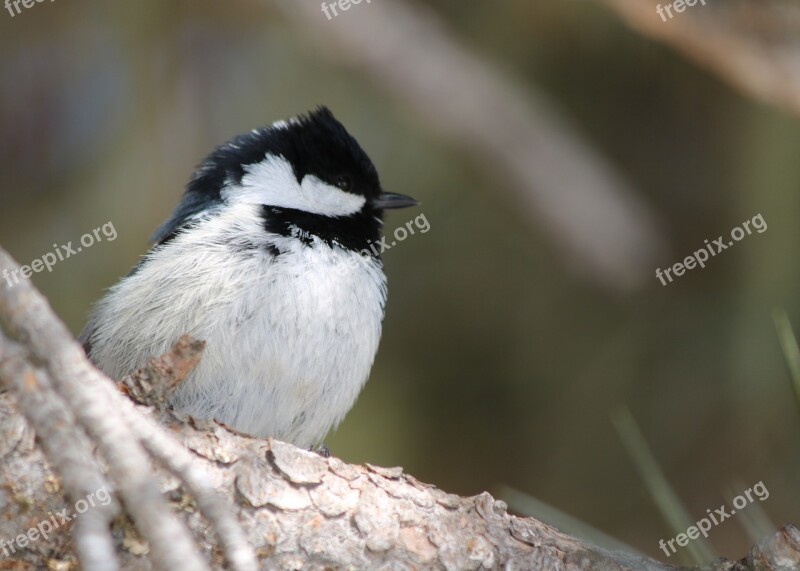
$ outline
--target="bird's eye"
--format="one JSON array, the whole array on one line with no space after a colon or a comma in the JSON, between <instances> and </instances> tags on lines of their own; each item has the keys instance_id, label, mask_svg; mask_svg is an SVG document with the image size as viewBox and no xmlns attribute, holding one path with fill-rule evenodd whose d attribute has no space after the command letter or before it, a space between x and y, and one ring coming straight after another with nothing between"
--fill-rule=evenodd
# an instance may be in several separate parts
<instances>
[{"instance_id":1,"label":"bird's eye","mask_svg":"<svg viewBox=\"0 0 800 571\"><path fill-rule=\"evenodd\" d=\"M335 185L342 190L349 191L352 187L352 177L343 174L336 177L335 181Z\"/></svg>"}]
</instances>

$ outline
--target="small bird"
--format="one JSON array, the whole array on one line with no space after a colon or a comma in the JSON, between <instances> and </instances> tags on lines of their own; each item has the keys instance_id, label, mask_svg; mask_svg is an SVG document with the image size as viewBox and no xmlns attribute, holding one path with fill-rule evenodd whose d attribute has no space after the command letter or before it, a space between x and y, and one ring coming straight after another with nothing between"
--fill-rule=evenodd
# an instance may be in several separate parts
<instances>
[{"instance_id":1,"label":"small bird","mask_svg":"<svg viewBox=\"0 0 800 571\"><path fill-rule=\"evenodd\" d=\"M208 342L200 363L175 390L170 402L176 411L201 419L216 420L240 432L259 437L274 437L308 449L320 445L330 429L336 427L353 405L370 372L379 343L387 291L382 262L372 246L379 240L384 210L418 205L414 198L382 191L377 171L366 153L328 109L321 107L312 112L240 135L213 151L197 168L172 216L154 232L152 250L97 303L80 338L90 359L111 378L119 379L170 348L183 333Z\"/></svg>"}]
</instances>

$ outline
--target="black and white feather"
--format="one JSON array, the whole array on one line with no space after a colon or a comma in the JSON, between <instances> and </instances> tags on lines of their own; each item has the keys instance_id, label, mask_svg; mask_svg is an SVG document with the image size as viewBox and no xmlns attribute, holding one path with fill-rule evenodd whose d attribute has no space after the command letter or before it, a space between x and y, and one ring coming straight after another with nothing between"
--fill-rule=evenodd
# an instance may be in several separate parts
<instances>
[{"instance_id":1,"label":"black and white feather","mask_svg":"<svg viewBox=\"0 0 800 571\"><path fill-rule=\"evenodd\" d=\"M119 378L166 351L184 332L208 342L201 363L177 389L172 404L178 411L202 419L215 419L247 434L276 437L306 447L317 445L348 413L369 374L379 342L387 289L381 262L368 246L378 241L384 209L415 205L412 198L383 192L375 168L363 149L326 108L239 136L214 151L198 168L173 214L154 234L155 246L127 277L118 282L96 306L81 337L92 361L112 378Z\"/></svg>"}]
</instances>

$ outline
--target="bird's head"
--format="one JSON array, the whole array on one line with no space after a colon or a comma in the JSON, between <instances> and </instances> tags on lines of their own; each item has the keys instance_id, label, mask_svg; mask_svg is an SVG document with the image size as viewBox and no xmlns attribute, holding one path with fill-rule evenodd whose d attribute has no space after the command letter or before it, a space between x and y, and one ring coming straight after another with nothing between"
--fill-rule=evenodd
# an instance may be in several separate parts
<instances>
[{"instance_id":1,"label":"bird's head","mask_svg":"<svg viewBox=\"0 0 800 571\"><path fill-rule=\"evenodd\" d=\"M231 205L248 204L260 206L267 230L286 235L297 229L352 249L362 249L363 242L377 239L384 210L417 205L416 201L408 196L383 192L374 164L358 143L326 107L321 107L313 112L240 135L216 149L201 163L188 185L183 198L170 219L155 232L154 240L160 243L168 240L185 227L203 215Z\"/></svg>"}]
</instances>

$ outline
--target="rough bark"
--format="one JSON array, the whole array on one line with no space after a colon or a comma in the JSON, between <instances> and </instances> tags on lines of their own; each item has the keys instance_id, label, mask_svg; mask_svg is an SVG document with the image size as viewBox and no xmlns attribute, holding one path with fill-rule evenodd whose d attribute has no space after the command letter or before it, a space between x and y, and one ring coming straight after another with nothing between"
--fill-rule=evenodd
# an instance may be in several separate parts
<instances>
[{"instance_id":1,"label":"rough bark","mask_svg":"<svg viewBox=\"0 0 800 571\"><path fill-rule=\"evenodd\" d=\"M0 336L0 449L0 569L75 569L80 564L83 569L200 569L205 568L266 569L554 569L665 570L674 568L636 555L609 552L562 533L534 519L508 515L505 504L486 493L462 498L421 482L397 468L352 465L280 442L242 436L216 423L176 417L165 405L165 394L187 374L200 357L203 344L182 339L171 352L115 385L72 351L76 341L64 337L64 327L29 281L12 287L0 284L0 318L22 343ZM124 449L141 444L148 482L161 493L154 496L124 482L129 475L119 471L119 452L107 455L107 446L97 445L97 429L88 429L80 420L88 413L73 409L84 398L66 399L63 392L83 390L68 384L52 362L63 363L66 356L81 363L68 368L110 405L102 411L107 424L114 421ZM789 525L738 562L720 561L710 568L721 570L792 569L800 565L800 531ZM0 249L0 271L17 265ZM165 537L176 546L182 560L165 551ZM180 544L184 535L173 530L185 530L191 545ZM169 508L165 514L152 505L161 503ZM99 494L96 485L107 489L110 495ZM50 522L46 538L41 523Z\"/></svg>"}]
</instances>

